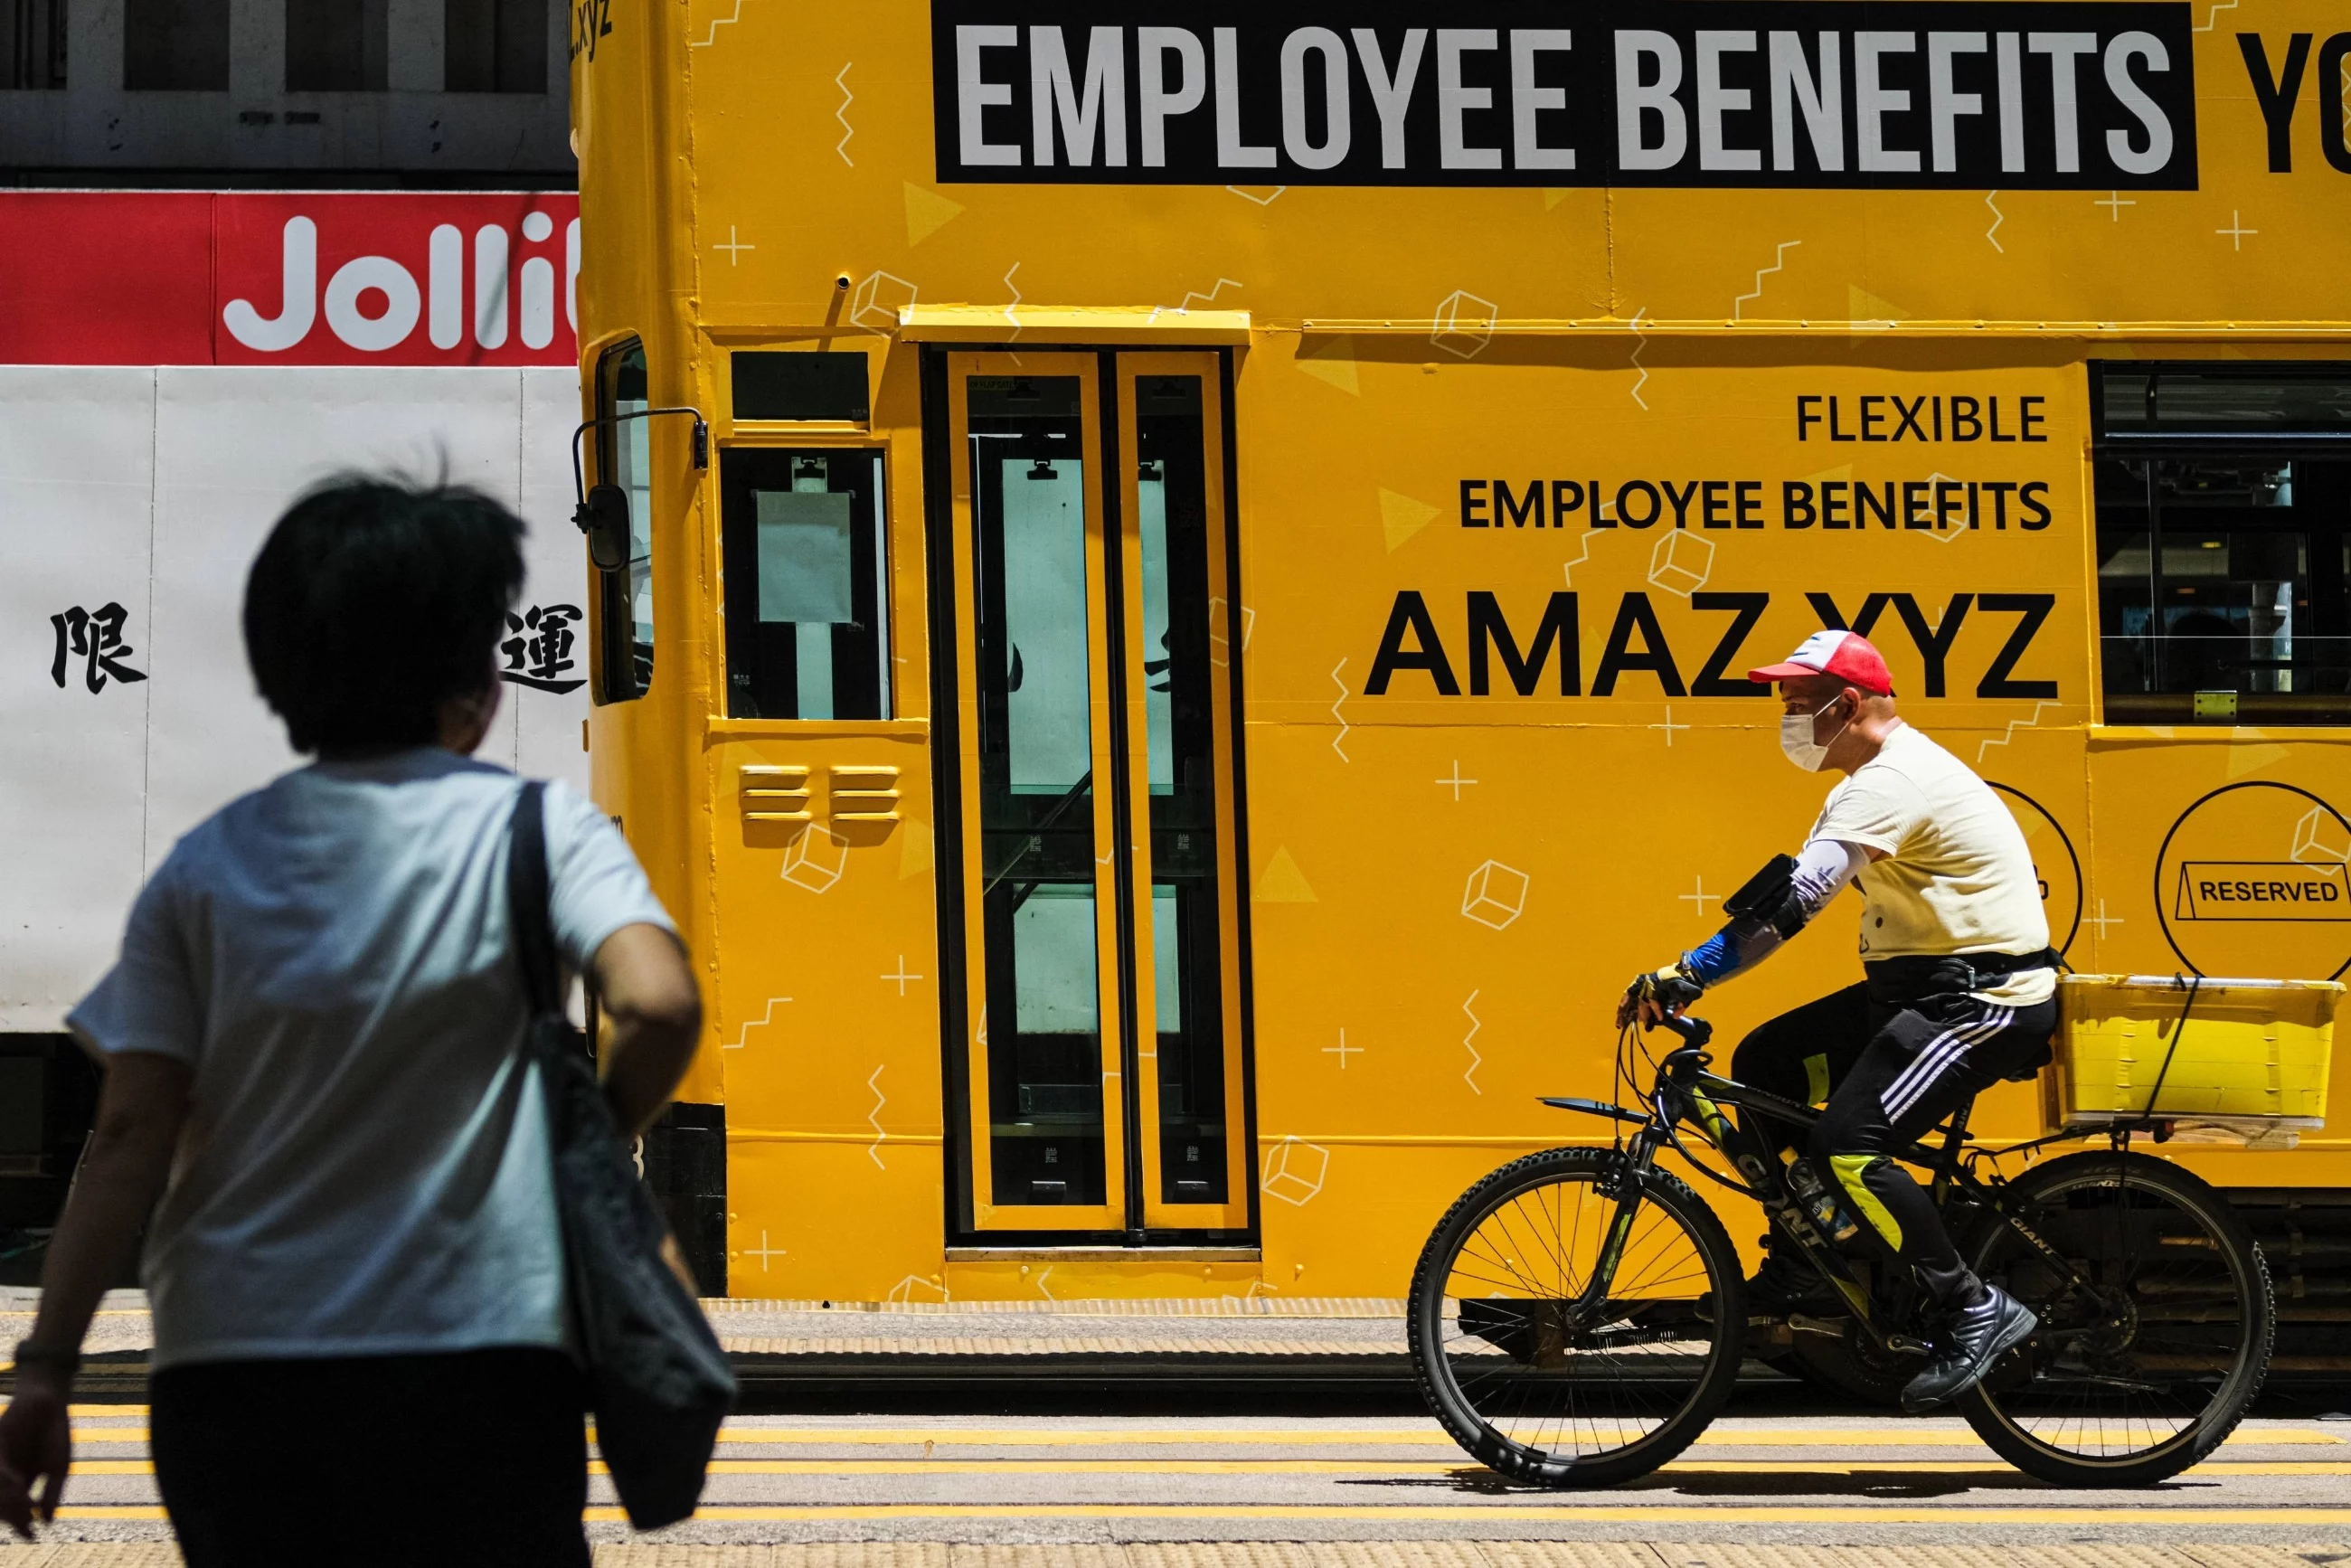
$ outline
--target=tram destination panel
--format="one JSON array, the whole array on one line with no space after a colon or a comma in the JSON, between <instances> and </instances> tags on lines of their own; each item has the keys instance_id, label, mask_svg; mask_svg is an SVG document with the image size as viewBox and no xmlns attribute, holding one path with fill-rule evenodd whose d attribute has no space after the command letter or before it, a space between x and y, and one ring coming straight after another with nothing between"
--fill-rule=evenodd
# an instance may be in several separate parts
<instances>
[{"instance_id":1,"label":"tram destination panel","mask_svg":"<svg viewBox=\"0 0 2351 1568\"><path fill-rule=\"evenodd\" d=\"M2191 7L2182 4L1949 0L1884 5L1812 0L1573 5L1097 6L1012 0L935 0L932 16L937 178L943 183L1041 183L1887 188L2195 189L2198 172Z\"/></svg>"}]
</instances>

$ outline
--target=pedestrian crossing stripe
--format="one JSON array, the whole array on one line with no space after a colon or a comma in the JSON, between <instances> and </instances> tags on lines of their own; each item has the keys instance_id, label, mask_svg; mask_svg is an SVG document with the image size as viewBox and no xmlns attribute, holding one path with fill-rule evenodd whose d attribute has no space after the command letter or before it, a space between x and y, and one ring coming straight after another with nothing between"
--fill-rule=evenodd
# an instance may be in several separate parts
<instances>
[{"instance_id":1,"label":"pedestrian crossing stripe","mask_svg":"<svg viewBox=\"0 0 2351 1568\"><path fill-rule=\"evenodd\" d=\"M1544 1505L1330 1505L998 1504L704 1505L694 1517L703 1522L820 1521L1001 1518L1057 1519L1195 1519L1447 1523L1534 1521L1554 1524L1675 1522L1906 1525L2255 1526L2286 1529L2351 1526L2351 1510L2292 1506L2226 1509L2182 1507L2123 1508L2092 1505L2074 1508L1918 1507L1897 1501L1876 1507L1635 1506L1583 1504L1564 1497ZM58 1520L88 1522L161 1521L167 1517L160 1505L80 1505L60 1507ZM588 1523L623 1522L626 1515L619 1507L595 1506L584 1511Z\"/></svg>"},{"instance_id":2,"label":"pedestrian crossing stripe","mask_svg":"<svg viewBox=\"0 0 2351 1568\"><path fill-rule=\"evenodd\" d=\"M1453 1441L1440 1430L1375 1429L1353 1431L1195 1429L1135 1431L970 1428L887 1428L729 1427L716 1439L722 1446L1005 1448L1100 1448L1180 1446L1454 1448ZM1833 1428L1740 1429L1717 1427L1698 1436L1696 1446L1772 1448L1797 1447L1948 1448L1989 1451L1972 1431L1963 1427L1892 1431ZM2270 1429L2241 1427L2227 1439L2226 1448L2344 1446L2351 1437L2304 1428ZM76 1427L77 1444L145 1443L150 1436L146 1426Z\"/></svg>"},{"instance_id":3,"label":"pedestrian crossing stripe","mask_svg":"<svg viewBox=\"0 0 2351 1568\"><path fill-rule=\"evenodd\" d=\"M991 1474L1270 1475L1439 1475L1485 1469L1466 1458L1428 1461L1320 1459L843 1459L834 1458L719 1459L708 1466L710 1475L896 1476ZM2019 1479L2019 1473L2003 1463L1977 1460L1680 1460L1667 1462L1657 1473L1692 1477L1720 1475L1872 1476L1962 1475L1997 1484ZM2244 1476L2351 1476L2351 1462L2211 1460L2189 1468L2187 1475ZM76 1461L74 1470L87 1476L152 1476L152 1460L142 1458L95 1458ZM608 1474L605 1465L599 1460L590 1464L590 1474Z\"/></svg>"}]
</instances>

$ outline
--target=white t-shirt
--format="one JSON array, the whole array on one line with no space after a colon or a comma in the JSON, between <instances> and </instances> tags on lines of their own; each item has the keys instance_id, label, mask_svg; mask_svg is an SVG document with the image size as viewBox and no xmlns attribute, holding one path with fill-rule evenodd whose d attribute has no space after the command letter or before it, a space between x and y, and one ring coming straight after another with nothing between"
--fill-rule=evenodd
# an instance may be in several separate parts
<instances>
[{"instance_id":1,"label":"white t-shirt","mask_svg":"<svg viewBox=\"0 0 2351 1568\"><path fill-rule=\"evenodd\" d=\"M314 764L234 802L181 840L133 905L120 961L67 1020L88 1050L170 1055L194 1069L189 1115L166 1192L150 1225L141 1270L152 1300L156 1366L228 1360L367 1355L567 1343L562 1262L541 1092L516 1056L528 1009L509 938L506 885L508 823L520 782L507 771L434 747L360 762ZM544 799L553 930L563 961L577 970L614 931L642 922L674 929L624 840L588 800L550 783Z\"/></svg>"},{"instance_id":2,"label":"white t-shirt","mask_svg":"<svg viewBox=\"0 0 2351 1568\"><path fill-rule=\"evenodd\" d=\"M1994 790L1948 751L1905 723L1886 737L1876 756L1831 791L1811 835L1884 852L1858 873L1864 897L1860 945L1863 960L1978 953L2029 954L2049 946L2049 933L2035 869L2021 829ZM2026 970L1980 994L2006 1005L2031 1005L2054 994L2053 970Z\"/></svg>"}]
</instances>

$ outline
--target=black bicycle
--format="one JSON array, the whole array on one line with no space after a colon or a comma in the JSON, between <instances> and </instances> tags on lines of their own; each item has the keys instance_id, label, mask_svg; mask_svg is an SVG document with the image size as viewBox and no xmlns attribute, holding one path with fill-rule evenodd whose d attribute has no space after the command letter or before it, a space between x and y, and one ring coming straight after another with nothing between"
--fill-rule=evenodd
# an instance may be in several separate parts
<instances>
[{"instance_id":1,"label":"black bicycle","mask_svg":"<svg viewBox=\"0 0 2351 1568\"><path fill-rule=\"evenodd\" d=\"M1816 1112L1708 1072L1710 1025L1687 1016L1666 1023L1683 1043L1658 1061L1631 1029L1619 1035L1616 1103L1549 1097L1543 1103L1614 1120L1615 1146L1552 1149L1495 1170L1456 1201L1425 1245L1411 1288L1406 1323L1417 1375L1434 1413L1469 1454L1508 1478L1561 1488L1608 1485L1650 1473L1686 1449L1722 1408L1746 1354L1772 1355L1817 1337L1896 1383L1924 1365L1928 1306L1904 1271L1839 1248L1771 1161L1758 1157L1725 1119L1728 1107L1808 1129ZM1964 1111L1899 1157L1932 1174L1931 1194L1969 1265L2035 1312L2040 1326L1958 1402L1968 1423L2000 1455L2030 1475L2064 1486L2147 1486L2205 1458L2238 1423L2262 1387L2274 1339L2275 1306L2268 1270L2253 1237L2220 1192L2183 1168L2130 1149L2133 1134L2161 1134L2160 1123L2079 1131L1996 1152L1969 1142ZM1740 1258L1719 1219L1687 1183L1656 1164L1671 1148L1701 1175L1761 1202L1782 1245L1797 1246L1841 1298L1839 1310L1749 1319ZM2110 1145L2036 1160L2047 1145L2094 1137ZM1698 1158L1683 1140L1691 1134L1731 1164L1735 1177ZM1655 1072L1646 1094L1635 1074L1636 1053ZM2026 1167L2007 1180L2001 1162Z\"/></svg>"}]
</instances>

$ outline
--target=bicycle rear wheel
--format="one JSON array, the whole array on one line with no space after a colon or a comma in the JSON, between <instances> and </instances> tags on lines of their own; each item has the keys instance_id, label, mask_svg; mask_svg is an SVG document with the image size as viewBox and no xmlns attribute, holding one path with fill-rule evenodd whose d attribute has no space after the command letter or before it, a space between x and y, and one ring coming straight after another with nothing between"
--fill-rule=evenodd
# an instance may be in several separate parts
<instances>
[{"instance_id":1,"label":"bicycle rear wheel","mask_svg":"<svg viewBox=\"0 0 2351 1568\"><path fill-rule=\"evenodd\" d=\"M1960 1400L1961 1412L1984 1441L2017 1467L2044 1480L2068 1486L2145 1486L2167 1479L2208 1456L2238 1423L2262 1387L2274 1339L2276 1308L2266 1265L2249 1230L2218 1190L2163 1159L2089 1151L2046 1163L2002 1189L2020 1222L2069 1261L2079 1281L2053 1268L2015 1228L1986 1215L1965 1250L1977 1272L2034 1310L2039 1328Z\"/></svg>"},{"instance_id":2,"label":"bicycle rear wheel","mask_svg":"<svg viewBox=\"0 0 2351 1568\"><path fill-rule=\"evenodd\" d=\"M1736 1252L1718 1218L1683 1181L1653 1170L1626 1217L1617 1189L1628 1162L1614 1151L1576 1149L1534 1154L1489 1175L1455 1203L1425 1246L1411 1288L1406 1323L1416 1375L1433 1412L1469 1454L1507 1477L1557 1487L1610 1484L1649 1473L1685 1449L1720 1409L1739 1369L1744 1336L1741 1275ZM1583 1303L1596 1268L1621 1225L1616 1263L1605 1298Z\"/></svg>"}]
</instances>

